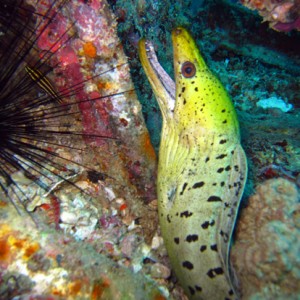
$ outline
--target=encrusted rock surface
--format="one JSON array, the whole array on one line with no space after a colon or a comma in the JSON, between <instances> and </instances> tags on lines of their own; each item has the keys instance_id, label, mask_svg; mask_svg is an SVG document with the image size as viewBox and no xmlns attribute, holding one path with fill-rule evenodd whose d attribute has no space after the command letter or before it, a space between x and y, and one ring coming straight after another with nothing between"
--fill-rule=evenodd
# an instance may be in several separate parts
<instances>
[{"instance_id":1,"label":"encrusted rock surface","mask_svg":"<svg viewBox=\"0 0 300 300\"><path fill-rule=\"evenodd\" d=\"M241 299L299 299L300 289L299 283L300 277L300 263L299 259L300 247L300 205L299 201L300 195L296 185L290 181L282 178L267 180L257 187L255 194L249 198L247 207L242 210L240 218L237 225L236 240L231 252L231 257L236 274L240 282L243 298Z\"/></svg>"}]
</instances>

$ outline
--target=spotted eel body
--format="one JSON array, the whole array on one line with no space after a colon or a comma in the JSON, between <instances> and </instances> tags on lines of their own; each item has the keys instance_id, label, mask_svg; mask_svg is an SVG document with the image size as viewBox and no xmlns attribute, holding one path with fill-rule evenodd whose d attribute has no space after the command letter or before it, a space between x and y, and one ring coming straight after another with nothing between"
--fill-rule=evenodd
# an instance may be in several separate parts
<instances>
[{"instance_id":1,"label":"spotted eel body","mask_svg":"<svg viewBox=\"0 0 300 300\"><path fill-rule=\"evenodd\" d=\"M246 157L240 143L239 125L234 107L227 93L221 83L208 69L193 39L184 28L176 28L172 33L174 53L174 69L176 85L159 64L151 43L144 40L140 41L139 48L140 59L158 101L163 117L163 124L159 155L158 182L159 219L162 233L172 265L181 284L190 299L238 299L238 293L229 267L229 250L232 233L245 183L247 172Z\"/></svg>"}]
</instances>

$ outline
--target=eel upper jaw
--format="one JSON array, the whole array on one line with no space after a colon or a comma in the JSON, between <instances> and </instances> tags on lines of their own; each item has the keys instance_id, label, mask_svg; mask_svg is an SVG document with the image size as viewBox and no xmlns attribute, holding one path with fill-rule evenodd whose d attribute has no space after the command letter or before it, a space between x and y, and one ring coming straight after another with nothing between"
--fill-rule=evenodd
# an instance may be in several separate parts
<instances>
[{"instance_id":1,"label":"eel upper jaw","mask_svg":"<svg viewBox=\"0 0 300 300\"><path fill-rule=\"evenodd\" d=\"M153 44L149 41L142 39L139 44L139 52L142 64L158 101L161 109L163 116L168 120L172 119L175 105L175 100L176 94L175 83L162 67L158 61L154 48Z\"/></svg>"}]
</instances>

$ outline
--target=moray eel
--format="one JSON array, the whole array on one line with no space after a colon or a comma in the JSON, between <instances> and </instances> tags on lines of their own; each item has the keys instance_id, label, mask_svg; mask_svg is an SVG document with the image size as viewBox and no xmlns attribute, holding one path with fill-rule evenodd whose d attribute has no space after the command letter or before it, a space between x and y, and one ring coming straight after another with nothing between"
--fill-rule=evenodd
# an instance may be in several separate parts
<instances>
[{"instance_id":1,"label":"moray eel","mask_svg":"<svg viewBox=\"0 0 300 300\"><path fill-rule=\"evenodd\" d=\"M172 266L181 285L190 299L239 299L237 284L229 264L229 253L232 234L247 175L247 163L245 154L241 146L238 119L233 105L226 91L219 80L209 70L192 37L184 28L179 27L172 31L172 37L174 52L174 63L175 83L159 64L151 43L144 40L139 41L139 54L142 65L158 101L162 113L163 123L159 154L158 176L157 183L159 218L161 230Z\"/></svg>"}]
</instances>

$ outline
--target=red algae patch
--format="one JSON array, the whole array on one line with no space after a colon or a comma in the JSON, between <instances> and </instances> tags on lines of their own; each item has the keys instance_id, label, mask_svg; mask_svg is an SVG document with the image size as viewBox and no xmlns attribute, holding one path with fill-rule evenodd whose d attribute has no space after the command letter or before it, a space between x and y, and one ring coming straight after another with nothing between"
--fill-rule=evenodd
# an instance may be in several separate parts
<instances>
[{"instance_id":1,"label":"red algae patch","mask_svg":"<svg viewBox=\"0 0 300 300\"><path fill-rule=\"evenodd\" d=\"M4 207L8 204L5 202L0 200L0 208L3 207Z\"/></svg>"},{"instance_id":2,"label":"red algae patch","mask_svg":"<svg viewBox=\"0 0 300 300\"><path fill-rule=\"evenodd\" d=\"M7 241L7 239L0 239L0 262L3 261L7 261L9 259L10 255L10 249L9 245Z\"/></svg>"},{"instance_id":3,"label":"red algae patch","mask_svg":"<svg viewBox=\"0 0 300 300\"><path fill-rule=\"evenodd\" d=\"M13 238L11 235L13 234L9 226L4 224L0 226L0 265L3 264L7 264L11 262L14 256L14 254L12 250L12 245L11 241Z\"/></svg>"},{"instance_id":4,"label":"red algae patch","mask_svg":"<svg viewBox=\"0 0 300 300\"><path fill-rule=\"evenodd\" d=\"M96 280L93 285L91 296L91 299L94 300L102 299L103 293L104 293L106 289L110 287L110 281L107 279L103 279L105 280Z\"/></svg>"},{"instance_id":5,"label":"red algae patch","mask_svg":"<svg viewBox=\"0 0 300 300\"><path fill-rule=\"evenodd\" d=\"M82 282L78 280L75 281L70 283L69 283L68 287L69 291L69 294L72 295L76 296L77 295L81 292L82 286Z\"/></svg>"},{"instance_id":6,"label":"red algae patch","mask_svg":"<svg viewBox=\"0 0 300 300\"><path fill-rule=\"evenodd\" d=\"M97 54L97 49L95 45L91 42L86 42L83 46L83 48L85 55L91 58L95 58Z\"/></svg>"},{"instance_id":7,"label":"red algae patch","mask_svg":"<svg viewBox=\"0 0 300 300\"><path fill-rule=\"evenodd\" d=\"M28 259L34 255L38 250L39 252L40 246L37 242L34 242L30 244L25 247L24 252L23 258L26 259Z\"/></svg>"},{"instance_id":8,"label":"red algae patch","mask_svg":"<svg viewBox=\"0 0 300 300\"><path fill-rule=\"evenodd\" d=\"M160 295L155 295L154 300L166 300L166 298L164 296Z\"/></svg>"},{"instance_id":9,"label":"red algae patch","mask_svg":"<svg viewBox=\"0 0 300 300\"><path fill-rule=\"evenodd\" d=\"M141 139L142 141L142 146L144 150L147 157L151 160L155 161L156 159L156 154L154 149L151 143L150 137L148 132L144 132L144 133Z\"/></svg>"}]
</instances>

